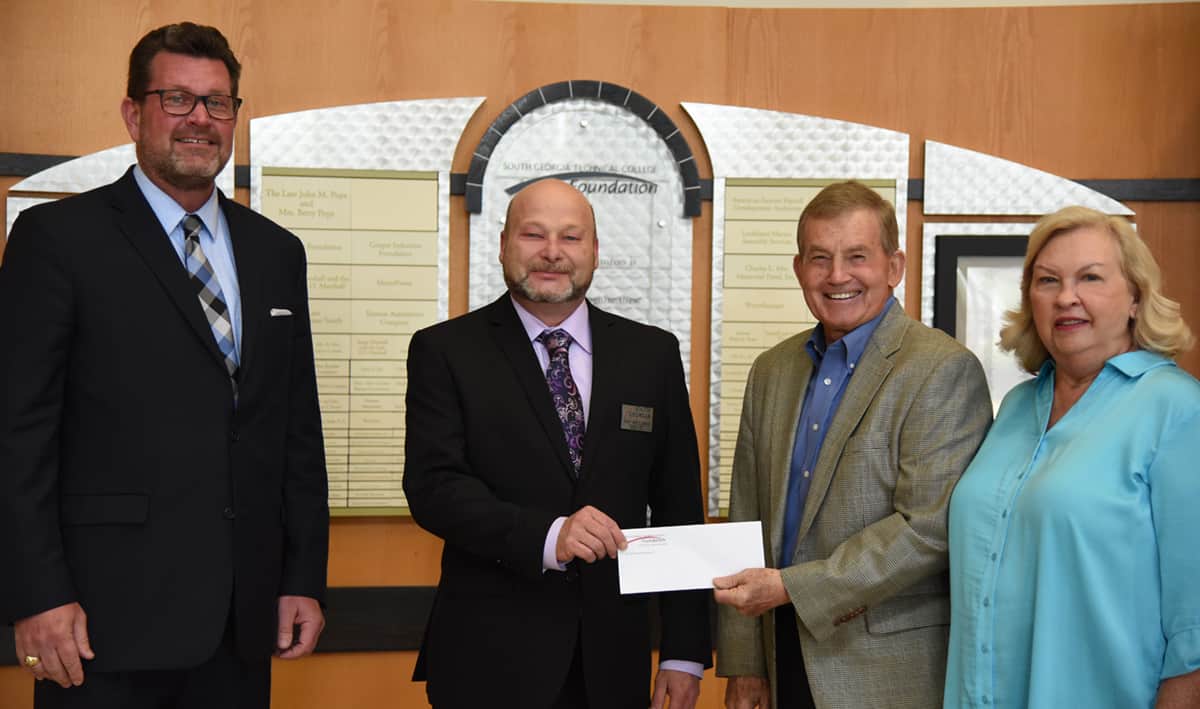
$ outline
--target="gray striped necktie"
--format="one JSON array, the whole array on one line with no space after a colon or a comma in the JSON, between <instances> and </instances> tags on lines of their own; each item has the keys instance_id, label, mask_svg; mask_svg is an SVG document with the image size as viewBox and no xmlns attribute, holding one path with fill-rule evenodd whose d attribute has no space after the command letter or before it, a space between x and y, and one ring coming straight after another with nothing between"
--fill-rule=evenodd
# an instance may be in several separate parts
<instances>
[{"instance_id":1,"label":"gray striped necktie","mask_svg":"<svg viewBox=\"0 0 1200 709\"><path fill-rule=\"evenodd\" d=\"M238 359L235 345L232 321L217 278L199 243L199 237L203 223L195 214L187 214L181 222L185 235L184 251L186 267L192 282L196 287L199 299L219 349L223 356L225 367L234 385L236 397L236 376L238 368Z\"/></svg>"}]
</instances>

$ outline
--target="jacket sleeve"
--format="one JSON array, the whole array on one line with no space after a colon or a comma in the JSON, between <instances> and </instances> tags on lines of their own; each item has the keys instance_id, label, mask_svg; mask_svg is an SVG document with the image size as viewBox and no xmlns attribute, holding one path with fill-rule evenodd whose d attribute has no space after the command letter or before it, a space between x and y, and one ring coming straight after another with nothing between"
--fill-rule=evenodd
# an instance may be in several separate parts
<instances>
[{"instance_id":1,"label":"jacket sleeve","mask_svg":"<svg viewBox=\"0 0 1200 709\"><path fill-rule=\"evenodd\" d=\"M755 433L761 424L756 416L754 391L759 372L757 361L750 369L743 399L738 432L733 458L729 516L729 522L756 521L764 519L764 511L760 509L759 478L759 466L755 453ZM764 639L764 618L747 618L730 606L721 604L718 608L718 652L717 675L726 677L741 676L768 677L768 670ZM771 548L764 537L764 549ZM764 523L763 535L769 533Z\"/></svg>"},{"instance_id":2,"label":"jacket sleeve","mask_svg":"<svg viewBox=\"0 0 1200 709\"><path fill-rule=\"evenodd\" d=\"M296 241L295 327L293 338L288 407L286 467L284 480L285 550L281 595L302 595L324 602L329 532L328 481L316 382L304 253Z\"/></svg>"},{"instance_id":3,"label":"jacket sleeve","mask_svg":"<svg viewBox=\"0 0 1200 709\"><path fill-rule=\"evenodd\" d=\"M0 533L6 542L0 545L0 567L6 571L0 598L0 613L8 623L75 600L75 591L65 559L59 520L59 437L76 296L64 255L56 247L57 238L38 209L22 213L14 225L0 270L0 396Z\"/></svg>"}]
</instances>

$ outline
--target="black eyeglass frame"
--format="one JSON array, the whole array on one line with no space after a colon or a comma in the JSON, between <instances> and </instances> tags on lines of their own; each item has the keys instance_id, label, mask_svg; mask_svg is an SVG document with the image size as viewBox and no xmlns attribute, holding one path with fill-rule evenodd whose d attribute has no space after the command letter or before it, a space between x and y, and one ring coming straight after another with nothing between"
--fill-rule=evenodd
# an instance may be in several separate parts
<instances>
[{"instance_id":1,"label":"black eyeglass frame","mask_svg":"<svg viewBox=\"0 0 1200 709\"><path fill-rule=\"evenodd\" d=\"M234 120L237 116L244 99L226 94L197 95L182 89L159 89L144 91L143 99L152 94L158 94L160 101L160 106L166 114L176 116L189 116L195 109L197 104L203 104L209 117L214 120ZM186 112L176 113L168 110L165 104L165 97L168 93L192 97L192 103ZM231 99L233 104L233 114L227 118L213 115L209 100L215 98L224 98Z\"/></svg>"}]
</instances>

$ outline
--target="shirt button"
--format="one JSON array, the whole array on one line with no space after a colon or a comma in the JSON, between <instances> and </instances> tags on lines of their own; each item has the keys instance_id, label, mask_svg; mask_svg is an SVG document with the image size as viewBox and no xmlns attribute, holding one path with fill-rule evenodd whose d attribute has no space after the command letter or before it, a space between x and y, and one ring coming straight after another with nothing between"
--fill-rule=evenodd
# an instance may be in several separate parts
<instances>
[{"instance_id":1,"label":"shirt button","mask_svg":"<svg viewBox=\"0 0 1200 709\"><path fill-rule=\"evenodd\" d=\"M991 560L994 561L997 559L997 553L995 553L993 552L990 557Z\"/></svg>"},{"instance_id":2,"label":"shirt button","mask_svg":"<svg viewBox=\"0 0 1200 709\"><path fill-rule=\"evenodd\" d=\"M851 369L854 369L855 367L855 363L849 363L848 367Z\"/></svg>"},{"instance_id":3,"label":"shirt button","mask_svg":"<svg viewBox=\"0 0 1200 709\"><path fill-rule=\"evenodd\" d=\"M831 385L833 383L832 382L831 378L826 377L823 381L823 383L827 386Z\"/></svg>"},{"instance_id":4,"label":"shirt button","mask_svg":"<svg viewBox=\"0 0 1200 709\"><path fill-rule=\"evenodd\" d=\"M984 695L981 699L983 704L988 705L986 704L990 704L990 700L988 696Z\"/></svg>"},{"instance_id":5,"label":"shirt button","mask_svg":"<svg viewBox=\"0 0 1200 709\"><path fill-rule=\"evenodd\" d=\"M1007 509L1002 512L1002 517L1005 518L1008 516L1008 511Z\"/></svg>"},{"instance_id":6,"label":"shirt button","mask_svg":"<svg viewBox=\"0 0 1200 709\"><path fill-rule=\"evenodd\" d=\"M808 470L804 470L803 473L803 477L805 478L809 478L810 476L810 471Z\"/></svg>"},{"instance_id":7,"label":"shirt button","mask_svg":"<svg viewBox=\"0 0 1200 709\"><path fill-rule=\"evenodd\" d=\"M234 510L230 507L225 507L222 513L224 518L228 520L232 520L236 517Z\"/></svg>"},{"instance_id":8,"label":"shirt button","mask_svg":"<svg viewBox=\"0 0 1200 709\"><path fill-rule=\"evenodd\" d=\"M990 599L986 598L984 598L982 604L985 608L990 606Z\"/></svg>"},{"instance_id":9,"label":"shirt button","mask_svg":"<svg viewBox=\"0 0 1200 709\"><path fill-rule=\"evenodd\" d=\"M815 423L813 424L812 425L812 430L814 431L818 431L819 429L819 425Z\"/></svg>"},{"instance_id":10,"label":"shirt button","mask_svg":"<svg viewBox=\"0 0 1200 709\"><path fill-rule=\"evenodd\" d=\"M981 645L981 650L984 655L988 654L989 650L988 646L985 644Z\"/></svg>"}]
</instances>

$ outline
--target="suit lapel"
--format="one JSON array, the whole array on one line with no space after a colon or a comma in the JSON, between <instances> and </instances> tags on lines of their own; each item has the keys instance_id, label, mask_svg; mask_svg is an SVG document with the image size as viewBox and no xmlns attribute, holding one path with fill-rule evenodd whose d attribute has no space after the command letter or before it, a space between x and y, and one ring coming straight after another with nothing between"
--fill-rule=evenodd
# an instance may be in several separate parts
<instances>
[{"instance_id":1,"label":"suit lapel","mask_svg":"<svg viewBox=\"0 0 1200 709\"><path fill-rule=\"evenodd\" d=\"M245 382L257 348L257 336L262 331L263 319L266 315L266 308L263 303L261 278L268 265L263 262L262 253L242 210L232 206L224 194L219 194L220 206L229 227L240 295L242 329L240 345L239 369L241 378Z\"/></svg>"},{"instance_id":2,"label":"suit lapel","mask_svg":"<svg viewBox=\"0 0 1200 709\"><path fill-rule=\"evenodd\" d=\"M196 290L161 225L135 182L131 168L123 177L111 186L117 226L145 262L150 270L160 282L182 316L190 325L204 347L209 351L215 364L224 371L224 361L198 299Z\"/></svg>"},{"instance_id":3,"label":"suit lapel","mask_svg":"<svg viewBox=\"0 0 1200 709\"><path fill-rule=\"evenodd\" d=\"M898 304L893 304L871 337L842 397L825 438L816 464L799 531L799 538L803 539L812 525L829 487L850 434L856 429L893 366L892 357L898 351L909 323L906 315Z\"/></svg>"},{"instance_id":4,"label":"suit lapel","mask_svg":"<svg viewBox=\"0 0 1200 709\"><path fill-rule=\"evenodd\" d=\"M515 377L525 393L533 413L551 442L565 474L574 480L574 470L570 460L562 425L554 408L547 383L523 326L511 302L510 296L506 293L488 307L488 318L491 325L491 334L499 348L503 353Z\"/></svg>"},{"instance_id":5,"label":"suit lapel","mask_svg":"<svg viewBox=\"0 0 1200 709\"><path fill-rule=\"evenodd\" d=\"M790 340L792 346L786 357L795 366L783 367L776 373L768 389L769 412L767 438L771 445L770 459L767 463L770 476L771 523L770 534L771 553L770 562L777 560L780 553L792 456L797 426L805 392L812 374L812 360L803 347L809 334L803 333Z\"/></svg>"},{"instance_id":6,"label":"suit lapel","mask_svg":"<svg viewBox=\"0 0 1200 709\"><path fill-rule=\"evenodd\" d=\"M605 437L618 429L617 413L621 402L617 401L617 387L615 383L620 380L620 371L623 358L620 348L621 344L615 334L614 327L615 321L611 315L587 303L592 341L592 381L588 415L588 424L584 439L582 480L588 480L588 466Z\"/></svg>"}]
</instances>

